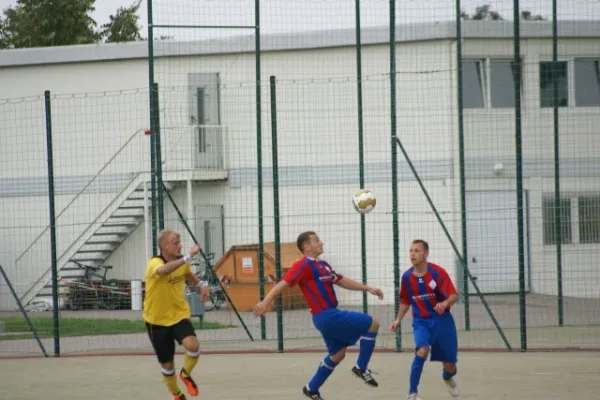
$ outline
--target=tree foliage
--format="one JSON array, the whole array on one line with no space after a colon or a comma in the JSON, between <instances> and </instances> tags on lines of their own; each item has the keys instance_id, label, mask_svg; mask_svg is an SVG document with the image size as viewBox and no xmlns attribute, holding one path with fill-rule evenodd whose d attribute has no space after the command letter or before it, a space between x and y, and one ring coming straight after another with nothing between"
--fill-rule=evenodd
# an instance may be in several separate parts
<instances>
[{"instance_id":1,"label":"tree foliage","mask_svg":"<svg viewBox=\"0 0 600 400\"><path fill-rule=\"evenodd\" d=\"M120 42L137 41L141 40L138 11L141 4L141 0L139 0L128 7L120 7L117 11L115 15L110 15L110 22L101 26L101 33L105 41L106 42Z\"/></svg>"},{"instance_id":2,"label":"tree foliage","mask_svg":"<svg viewBox=\"0 0 600 400\"><path fill-rule=\"evenodd\" d=\"M91 17L91 13L95 11L95 0L17 0L15 6L4 9L0 17L0 49L59 46L96 43L103 40L108 42L116 42L140 40L140 31L138 11L142 1L138 0L129 7L120 7L115 14L110 16L110 22L97 29L97 22Z\"/></svg>"},{"instance_id":3,"label":"tree foliage","mask_svg":"<svg viewBox=\"0 0 600 400\"><path fill-rule=\"evenodd\" d=\"M461 19L466 20L485 20L500 21L505 19L496 11L492 10L490 5L484 5L476 7L474 15L469 15L465 10L461 10ZM546 20L543 16L539 15L533 15L531 11L523 10L520 15L521 19L525 21L542 21Z\"/></svg>"}]
</instances>

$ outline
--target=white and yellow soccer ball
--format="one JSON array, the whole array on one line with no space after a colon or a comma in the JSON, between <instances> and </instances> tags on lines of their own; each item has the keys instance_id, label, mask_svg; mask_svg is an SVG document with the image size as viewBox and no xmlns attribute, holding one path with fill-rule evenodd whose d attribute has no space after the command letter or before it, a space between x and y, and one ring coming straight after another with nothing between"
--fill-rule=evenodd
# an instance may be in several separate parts
<instances>
[{"instance_id":1,"label":"white and yellow soccer ball","mask_svg":"<svg viewBox=\"0 0 600 400\"><path fill-rule=\"evenodd\" d=\"M376 204L376 198L374 194L371 190L365 189L361 189L354 193L353 198L353 205L356 211L363 214L366 214L370 212L375 208Z\"/></svg>"}]
</instances>

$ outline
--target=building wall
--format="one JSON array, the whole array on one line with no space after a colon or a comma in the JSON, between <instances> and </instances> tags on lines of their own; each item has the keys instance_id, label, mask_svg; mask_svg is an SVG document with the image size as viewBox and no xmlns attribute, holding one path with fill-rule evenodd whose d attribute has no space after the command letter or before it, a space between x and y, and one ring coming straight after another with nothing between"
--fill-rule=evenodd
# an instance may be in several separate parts
<instances>
[{"instance_id":1,"label":"building wall","mask_svg":"<svg viewBox=\"0 0 600 400\"><path fill-rule=\"evenodd\" d=\"M42 94L44 89L52 90L56 182L62 189L56 203L59 211L134 133L136 138L104 174L108 180L148 168L147 139L140 132L148 127L147 60L128 60L4 68L0 81L8 97L23 99L0 104L0 120L4 121L2 142L19 150L3 153L0 170L3 192L12 194L1 198L3 218L15 232L9 251L3 251L3 265L19 286L39 276L38 266L25 272L15 270L14 261L47 224L47 199L38 192L45 189L45 128ZM356 214L350 207L350 196L358 187L358 142L354 48L334 48L262 53L263 176L266 222L272 217L272 148L268 77L277 76L278 147L282 241L292 241L302 229L316 229L326 243L326 257L345 274L359 279L360 225ZM188 73L220 73L220 121L225 136L228 183L195 183L194 204L224 204L226 245L255 242L258 234L257 219L254 59L253 52L202 56L160 57L160 45L157 49L155 76L160 88L160 118L166 170L191 168L192 133L189 122ZM456 68L454 40L439 40L420 42L405 42L397 46L397 134L456 243L460 242L459 184L457 171ZM392 302L392 250L390 172L391 153L390 138L389 51L387 45L363 46L364 133L366 185L377 192L378 209L367 216L369 277L386 289L387 301ZM523 152L525 163L525 188L530 194L532 291L553 294L553 247L540 244L541 198L552 191L551 109L539 109L538 61L549 54L549 40L523 39ZM464 110L468 190L514 189L514 109L485 108ZM424 237L432 243L432 260L446 266L456 281L456 258L402 154L398 151L401 268L408 266L406 259L410 239ZM598 122L597 109L561 108L560 129L567 189L576 192L598 190L590 177L589 185L577 174L590 174L599 138L594 133ZM107 262L121 267L113 270L114 277L125 279L140 278L147 255L145 226L140 226ZM512 57L511 40L465 40L464 58ZM80 205L65 226L90 221L103 196L80 197ZM559 50L565 57L594 54L597 40L561 40ZM564 247L565 265L586 263L598 250L595 245ZM566 285L575 296L578 274L565 273ZM505 178L494 177L491 167L500 162L506 167ZM186 189L179 187L173 192L177 202L187 203ZM175 212L167 205L167 219L177 226ZM266 223L265 240L273 240L272 224ZM341 295L344 302L358 301L357 295Z\"/></svg>"},{"instance_id":2,"label":"building wall","mask_svg":"<svg viewBox=\"0 0 600 400\"><path fill-rule=\"evenodd\" d=\"M528 238L531 285L532 292L553 295L557 294L556 263L556 245L544 241L544 229L552 226L543 216L544 209L543 198L554 197L554 127L552 107L541 108L540 73L539 61L552 61L551 40L537 39L528 39L521 42L522 64L522 102L521 123L522 128L523 188L528 193L529 207L529 225ZM575 79L574 60L579 57L600 57L597 39L561 39L558 46L559 60L568 61L569 107L559 107L559 122L558 127L560 152L561 196L573 199L571 205L575 213L577 196L588 195L596 197L596 208L600 203L599 190L600 166L594 154L600 146L600 138L597 134L597 127L600 122L599 107L580 107L575 104ZM487 108L464 109L465 154L467 179L466 186L468 191L516 190L515 137L515 119L514 108ZM562 245L563 291L564 296L595 298L599 295L596 283L600 278L592 261L600 250L600 243L581 244L574 242ZM510 59L513 55L513 45L511 40L473 40L466 41L463 50L465 59L475 59L487 57L498 59ZM499 163L505 167L504 173L499 177L494 175L493 166ZM577 234L578 227L573 220L573 235ZM460 241L460 231L456 237Z\"/></svg>"}]
</instances>

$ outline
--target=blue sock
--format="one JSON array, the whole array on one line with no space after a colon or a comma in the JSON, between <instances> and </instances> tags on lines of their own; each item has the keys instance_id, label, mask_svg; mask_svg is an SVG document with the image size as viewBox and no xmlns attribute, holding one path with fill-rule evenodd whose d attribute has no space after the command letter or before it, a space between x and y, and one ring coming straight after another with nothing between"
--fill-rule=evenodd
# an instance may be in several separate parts
<instances>
[{"instance_id":1,"label":"blue sock","mask_svg":"<svg viewBox=\"0 0 600 400\"><path fill-rule=\"evenodd\" d=\"M453 377L457 374L457 366L455 366L455 371L452 373L448 373L444 368L443 371L442 376L444 381L445 381Z\"/></svg>"},{"instance_id":2,"label":"blue sock","mask_svg":"<svg viewBox=\"0 0 600 400\"><path fill-rule=\"evenodd\" d=\"M416 354L411 367L410 379L410 383L409 394L418 393L418 387L423 369L426 359Z\"/></svg>"},{"instance_id":3,"label":"blue sock","mask_svg":"<svg viewBox=\"0 0 600 400\"><path fill-rule=\"evenodd\" d=\"M363 335L360 341L360 348L357 363L357 367L362 370L367 369L368 364L370 360L375 347L376 341L377 332L368 332L364 335Z\"/></svg>"},{"instance_id":4,"label":"blue sock","mask_svg":"<svg viewBox=\"0 0 600 400\"><path fill-rule=\"evenodd\" d=\"M320 364L315 374L308 384L308 388L311 392L315 392L319 391L319 389L331 374L334 370L337 365L328 355Z\"/></svg>"}]
</instances>

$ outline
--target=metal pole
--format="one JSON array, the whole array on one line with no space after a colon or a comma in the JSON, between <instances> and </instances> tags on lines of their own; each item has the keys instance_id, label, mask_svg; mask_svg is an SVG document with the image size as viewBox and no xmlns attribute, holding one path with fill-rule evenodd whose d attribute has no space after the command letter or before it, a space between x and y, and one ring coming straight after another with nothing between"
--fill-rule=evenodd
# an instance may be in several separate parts
<instances>
[{"instance_id":1,"label":"metal pole","mask_svg":"<svg viewBox=\"0 0 600 400\"><path fill-rule=\"evenodd\" d=\"M46 90L45 93L46 133L47 145L47 161L48 177L49 199L50 235L51 265L52 302L53 306L53 325L54 353L55 357L60 357L60 338L59 315L58 282L57 254L56 233L55 195L54 186L53 155L52 132L51 102L50 91Z\"/></svg>"},{"instance_id":2,"label":"metal pole","mask_svg":"<svg viewBox=\"0 0 600 400\"><path fill-rule=\"evenodd\" d=\"M153 112L154 126L152 133L155 139L155 158L156 168L155 166L157 189L157 207L158 231L163 230L165 221L164 212L163 182L162 177L162 162L161 143L160 124L159 101L159 90L158 85L155 81L152 86L152 90L154 93L153 101L154 100Z\"/></svg>"},{"instance_id":3,"label":"metal pole","mask_svg":"<svg viewBox=\"0 0 600 400\"><path fill-rule=\"evenodd\" d=\"M359 185L361 189L365 189L364 168L364 155L363 132L363 107L362 84L362 68L361 45L361 33L360 10L360 0L355 0L355 10L356 24L355 28L356 36L356 51L357 73L357 85L358 129L359 161ZM361 269L362 283L366 285L367 283L366 239L366 233L365 214L360 214L361 250ZM363 313L368 313L367 293L362 291L362 303Z\"/></svg>"},{"instance_id":4,"label":"metal pole","mask_svg":"<svg viewBox=\"0 0 600 400\"><path fill-rule=\"evenodd\" d=\"M44 356L44 357L48 358L48 354L40 339L36 329L29 318L27 313L23 306L23 305L15 291L13 286L5 272L1 264L0 265L0 273L3 277L8 287L16 302L23 317L26 321L34 337Z\"/></svg>"},{"instance_id":5,"label":"metal pole","mask_svg":"<svg viewBox=\"0 0 600 400\"><path fill-rule=\"evenodd\" d=\"M152 233L152 254L156 256L158 247L157 243L158 229L157 222L157 191L156 166L156 156L155 152L156 148L155 142L156 132L154 124L155 122L153 117L154 109L154 92L153 88L154 80L154 62L153 39L153 9L152 0L148 0L147 7L148 29L148 64L150 96L149 100L150 104L150 153L151 151L150 159L151 193Z\"/></svg>"},{"instance_id":6,"label":"metal pole","mask_svg":"<svg viewBox=\"0 0 600 400\"><path fill-rule=\"evenodd\" d=\"M556 250L557 278L558 324L562 327L564 323L563 292L562 279L562 217L560 197L560 173L559 126L558 81L558 64L557 9L557 0L552 0L552 13L553 17L552 24L553 70L553 113L554 135L554 175L555 207L554 212L555 230Z\"/></svg>"},{"instance_id":7,"label":"metal pole","mask_svg":"<svg viewBox=\"0 0 600 400\"><path fill-rule=\"evenodd\" d=\"M265 294L264 259L264 236L263 213L263 198L262 193L263 189L262 168L262 111L261 88L261 65L260 42L260 0L255 0L255 71L256 75L255 79L256 83L256 129L257 163L257 186L258 208L258 260L259 290L260 300L264 300ZM263 314L260 318L261 339L266 340L266 320Z\"/></svg>"},{"instance_id":8,"label":"metal pole","mask_svg":"<svg viewBox=\"0 0 600 400\"><path fill-rule=\"evenodd\" d=\"M462 53L462 32L461 9L461 0L456 0L456 31L457 83L457 105L459 157L460 193L461 221L462 255L465 264L468 263L467 229L466 198L465 153L464 152L464 129L463 106ZM470 314L469 291L469 282L468 269L463 267L463 292L462 301L464 305L465 327L466 332L470 330Z\"/></svg>"},{"instance_id":9,"label":"metal pole","mask_svg":"<svg viewBox=\"0 0 600 400\"><path fill-rule=\"evenodd\" d=\"M390 118L391 140L391 155L392 203L393 244L394 293L395 297L394 303L395 315L397 315L399 308L400 273L399 254L399 237L398 214L398 188L397 165L397 149L396 145L397 133L396 91L396 54L395 15L396 11L395 6L395 0L389 0L389 40L390 62ZM396 332L396 351L402 351L401 332L401 326L399 326Z\"/></svg>"},{"instance_id":10,"label":"metal pole","mask_svg":"<svg viewBox=\"0 0 600 400\"><path fill-rule=\"evenodd\" d=\"M217 283L220 289L225 296L226 299L251 341L255 341L244 321L241 317L234 303L223 286L219 278L216 274L205 252L201 246L199 253L204 260L206 267ZM163 183L163 190L167 197L170 201L181 222L184 226L195 244L200 245L190 227L169 191Z\"/></svg>"},{"instance_id":11,"label":"metal pole","mask_svg":"<svg viewBox=\"0 0 600 400\"><path fill-rule=\"evenodd\" d=\"M514 22L513 26L514 30L514 85L515 107L515 137L516 159L516 189L517 193L518 255L519 302L520 323L521 351L527 351L526 312L525 285L524 222L523 180L522 161L521 91L521 73L520 46L520 13L519 0L514 0Z\"/></svg>"},{"instance_id":12,"label":"metal pole","mask_svg":"<svg viewBox=\"0 0 600 400\"><path fill-rule=\"evenodd\" d=\"M272 163L273 185L274 211L274 225L275 247L275 259L276 281L280 282L282 277L281 264L280 239L280 222L279 203L278 180L278 162L277 139L276 82L275 76L270 76L271 119L272 141ZM282 315L283 308L282 295L278 295L276 303L277 321L277 332L278 352L283 352L283 313Z\"/></svg>"}]
</instances>

